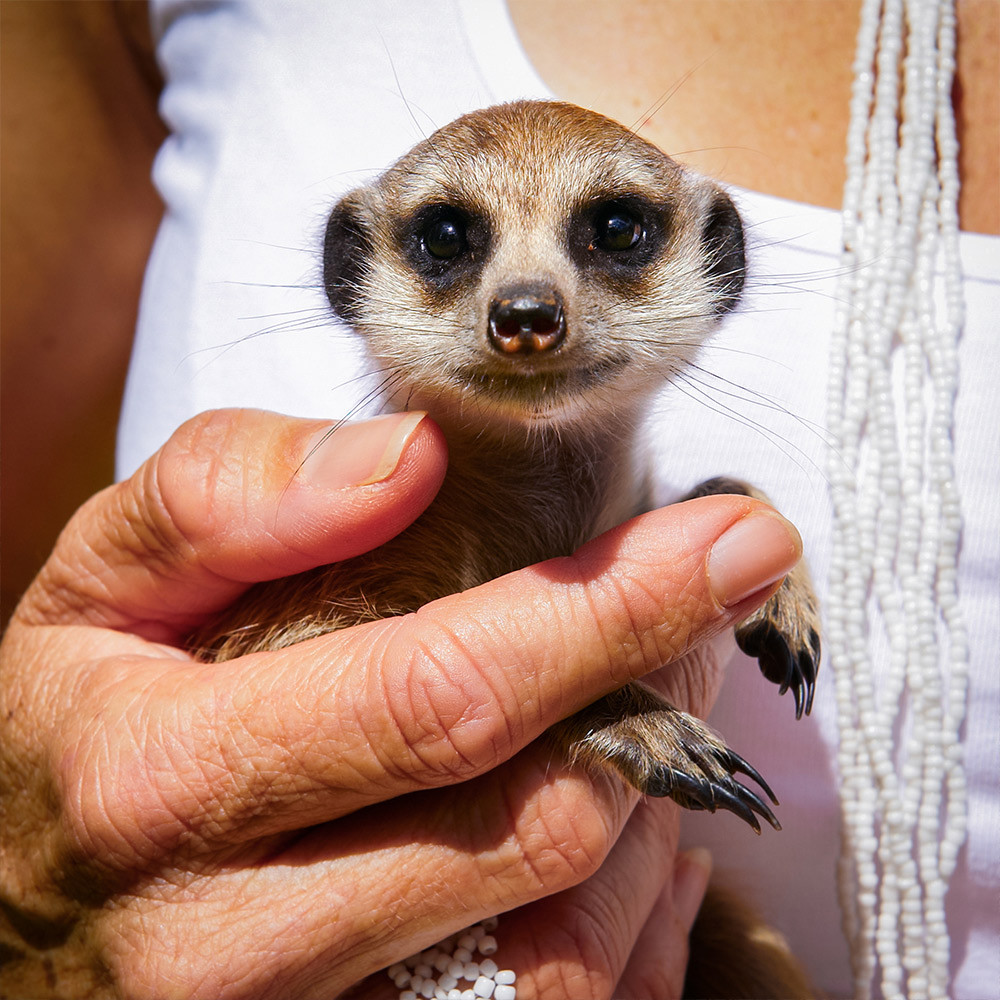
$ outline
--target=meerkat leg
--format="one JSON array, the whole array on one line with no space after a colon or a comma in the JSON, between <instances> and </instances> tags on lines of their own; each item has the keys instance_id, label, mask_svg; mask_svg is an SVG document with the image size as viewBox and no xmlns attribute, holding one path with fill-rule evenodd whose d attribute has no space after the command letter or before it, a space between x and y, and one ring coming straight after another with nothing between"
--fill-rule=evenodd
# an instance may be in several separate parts
<instances>
[{"instance_id":1,"label":"meerkat leg","mask_svg":"<svg viewBox=\"0 0 1000 1000\"><path fill-rule=\"evenodd\" d=\"M745 653L757 659L762 672L767 679L780 686L780 694L792 689L797 719L811 711L820 657L819 618L818 604L806 564L803 559L788 575L779 590L757 611L735 629L736 642ZM765 494L742 481L720 477L705 481L683 499L691 499L705 495L728 494L744 495L770 502Z\"/></svg>"}]
</instances>

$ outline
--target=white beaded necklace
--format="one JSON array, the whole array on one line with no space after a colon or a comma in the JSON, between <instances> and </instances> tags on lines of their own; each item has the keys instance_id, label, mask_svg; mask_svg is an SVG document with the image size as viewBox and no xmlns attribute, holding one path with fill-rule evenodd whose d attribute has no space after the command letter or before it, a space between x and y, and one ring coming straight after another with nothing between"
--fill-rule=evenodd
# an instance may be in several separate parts
<instances>
[{"instance_id":1,"label":"white beaded necklace","mask_svg":"<svg viewBox=\"0 0 1000 1000\"><path fill-rule=\"evenodd\" d=\"M961 521L954 472L952 429L957 377L957 344L964 312L958 254L957 145L950 95L955 66L955 0L864 0L856 54L847 158L839 310L832 344L828 404L832 449L828 469L835 512L826 636L837 694L843 839L838 881L857 998L868 998L878 971L877 992L886 997L934 998L947 996L949 947L943 900L965 833L966 798L960 732L965 715L968 651L957 591L956 570ZM889 667L877 677L872 667L882 659Z\"/></svg>"}]
</instances>

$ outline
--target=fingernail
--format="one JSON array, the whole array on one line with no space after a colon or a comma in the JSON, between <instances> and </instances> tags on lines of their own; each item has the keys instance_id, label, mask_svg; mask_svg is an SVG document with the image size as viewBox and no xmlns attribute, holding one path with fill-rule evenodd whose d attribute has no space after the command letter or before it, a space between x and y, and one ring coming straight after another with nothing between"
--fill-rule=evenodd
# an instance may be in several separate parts
<instances>
[{"instance_id":1,"label":"fingernail","mask_svg":"<svg viewBox=\"0 0 1000 1000\"><path fill-rule=\"evenodd\" d=\"M759 510L749 514L730 527L713 545L708 561L709 586L716 600L724 607L731 607L747 597L781 579L794 567L801 557L802 547L801 539L795 527L778 513L768 510Z\"/></svg>"},{"instance_id":2,"label":"fingernail","mask_svg":"<svg viewBox=\"0 0 1000 1000\"><path fill-rule=\"evenodd\" d=\"M678 855L675 861L672 896L675 913L689 931L695 920L705 895L713 864L712 854L705 847L694 847Z\"/></svg>"},{"instance_id":3,"label":"fingernail","mask_svg":"<svg viewBox=\"0 0 1000 1000\"><path fill-rule=\"evenodd\" d=\"M396 468L407 445L426 416L423 412L416 411L400 414L391 414L356 423L325 429L316 434L307 444L303 472L310 482L325 489L334 489L375 484L388 478Z\"/></svg>"}]
</instances>

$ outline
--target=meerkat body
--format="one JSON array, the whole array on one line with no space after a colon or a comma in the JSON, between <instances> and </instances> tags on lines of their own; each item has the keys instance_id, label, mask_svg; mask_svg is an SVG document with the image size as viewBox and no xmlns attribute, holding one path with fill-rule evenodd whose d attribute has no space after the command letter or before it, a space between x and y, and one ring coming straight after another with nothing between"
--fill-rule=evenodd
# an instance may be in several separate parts
<instances>
[{"instance_id":1,"label":"meerkat body","mask_svg":"<svg viewBox=\"0 0 1000 1000\"><path fill-rule=\"evenodd\" d=\"M650 396L693 361L700 346L739 299L745 272L741 218L727 195L614 121L567 104L523 101L472 113L435 132L370 185L346 195L330 215L325 237L323 277L332 308L362 336L380 374L383 400L388 408L427 410L441 426L449 443L449 470L439 495L414 525L373 554L254 588L220 621L191 640L211 660L284 645L363 621L403 613L532 563L572 552L587 540L649 507L647 476L636 444ZM647 794L668 795L689 808L730 809L759 830L758 815L778 826L767 804L733 777L746 773L771 794L757 773L698 722L640 684L631 684L559 726L555 735L571 759L615 772ZM736 634L742 646L758 658L766 677L795 692L797 714L809 709L818 658L814 601L803 569ZM699 492L754 492L741 484L720 480L704 485Z\"/></svg>"}]
</instances>

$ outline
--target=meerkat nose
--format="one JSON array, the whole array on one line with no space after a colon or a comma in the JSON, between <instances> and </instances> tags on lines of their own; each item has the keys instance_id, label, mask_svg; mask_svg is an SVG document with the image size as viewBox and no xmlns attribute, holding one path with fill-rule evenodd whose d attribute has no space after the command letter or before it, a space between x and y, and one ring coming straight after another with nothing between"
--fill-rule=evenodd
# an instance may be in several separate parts
<instances>
[{"instance_id":1,"label":"meerkat nose","mask_svg":"<svg viewBox=\"0 0 1000 1000\"><path fill-rule=\"evenodd\" d=\"M507 354L531 354L552 351L562 343L567 332L562 300L558 292L547 286L520 286L502 290L493 300L490 307L488 325L488 339L495 350Z\"/></svg>"}]
</instances>

